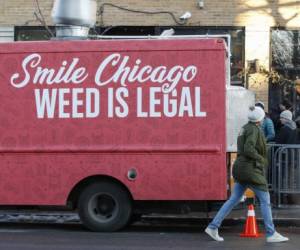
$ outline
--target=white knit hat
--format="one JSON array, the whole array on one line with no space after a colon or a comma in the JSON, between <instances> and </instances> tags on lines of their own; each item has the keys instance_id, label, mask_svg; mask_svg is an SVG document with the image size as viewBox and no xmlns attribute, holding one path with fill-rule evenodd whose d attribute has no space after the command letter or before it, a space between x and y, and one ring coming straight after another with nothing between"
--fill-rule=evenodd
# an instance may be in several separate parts
<instances>
[{"instance_id":1,"label":"white knit hat","mask_svg":"<svg viewBox=\"0 0 300 250\"><path fill-rule=\"evenodd\" d=\"M292 116L293 116L291 111L287 110L283 111L280 113L280 118L288 120L292 120Z\"/></svg>"},{"instance_id":2,"label":"white knit hat","mask_svg":"<svg viewBox=\"0 0 300 250\"><path fill-rule=\"evenodd\" d=\"M256 106L254 107L250 107L248 115L248 120L251 122L260 122L264 119L265 115L265 113L263 109L260 107Z\"/></svg>"}]
</instances>

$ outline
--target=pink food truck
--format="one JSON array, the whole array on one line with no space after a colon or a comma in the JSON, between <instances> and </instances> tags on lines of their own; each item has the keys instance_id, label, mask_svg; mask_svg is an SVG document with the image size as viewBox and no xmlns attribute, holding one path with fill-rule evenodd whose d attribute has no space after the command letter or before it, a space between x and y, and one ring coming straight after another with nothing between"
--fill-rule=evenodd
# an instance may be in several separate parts
<instances>
[{"instance_id":1,"label":"pink food truck","mask_svg":"<svg viewBox=\"0 0 300 250\"><path fill-rule=\"evenodd\" d=\"M164 204L196 203L202 201L223 200L227 198L228 182L226 131L226 109L229 105L226 101L227 55L226 45L223 39L181 39L68 41L26 42L4 43L0 45L0 180L0 205L66 207L77 210L84 225L93 231L114 231L126 226L135 211L153 211Z\"/></svg>"}]
</instances>

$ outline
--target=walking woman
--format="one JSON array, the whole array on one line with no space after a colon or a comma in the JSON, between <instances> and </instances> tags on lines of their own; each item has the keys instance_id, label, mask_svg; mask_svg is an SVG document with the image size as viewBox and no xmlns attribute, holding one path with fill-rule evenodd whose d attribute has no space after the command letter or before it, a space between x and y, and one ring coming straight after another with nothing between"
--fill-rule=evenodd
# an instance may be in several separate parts
<instances>
[{"instance_id":1,"label":"walking woman","mask_svg":"<svg viewBox=\"0 0 300 250\"><path fill-rule=\"evenodd\" d=\"M261 213L263 217L266 233L266 242L282 242L290 240L277 232L276 232L273 223L269 191L268 193L267 181L265 175L265 169L267 166L267 151L265 138L260 128L260 124L264 118L265 112L259 107L251 107L248 114L248 118L249 122L241 129L237 142L237 158L233 166L233 175L235 182L231 197L223 205L213 220L208 226L205 231L210 237L217 241L223 241L224 239L218 235L218 230L223 220L239 202L247 188L250 188L258 198L260 203Z\"/></svg>"}]
</instances>

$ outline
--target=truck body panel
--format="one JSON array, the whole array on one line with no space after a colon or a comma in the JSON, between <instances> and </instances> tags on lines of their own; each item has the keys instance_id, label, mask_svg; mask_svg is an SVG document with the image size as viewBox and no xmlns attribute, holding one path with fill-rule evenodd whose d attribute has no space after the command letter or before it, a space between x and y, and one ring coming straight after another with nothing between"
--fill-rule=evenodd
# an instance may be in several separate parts
<instances>
[{"instance_id":1,"label":"truck body panel","mask_svg":"<svg viewBox=\"0 0 300 250\"><path fill-rule=\"evenodd\" d=\"M118 180L126 186L135 200L216 200L227 199L226 144L226 72L225 68L226 52L224 41L220 39L165 39L157 40L83 41L23 42L0 44L0 98L1 102L0 111L0 205L65 205L67 198L71 191L80 181L92 176L109 176ZM127 176L130 170L136 171L136 177L133 181Z\"/></svg>"}]
</instances>

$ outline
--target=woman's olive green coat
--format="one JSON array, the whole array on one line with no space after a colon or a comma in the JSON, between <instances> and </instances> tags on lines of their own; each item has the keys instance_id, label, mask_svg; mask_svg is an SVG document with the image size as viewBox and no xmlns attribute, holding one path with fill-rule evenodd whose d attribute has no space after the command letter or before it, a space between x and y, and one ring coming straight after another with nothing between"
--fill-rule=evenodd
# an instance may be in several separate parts
<instances>
[{"instance_id":1,"label":"woman's olive green coat","mask_svg":"<svg viewBox=\"0 0 300 250\"><path fill-rule=\"evenodd\" d=\"M236 182L241 184L250 185L261 190L266 191L268 190L268 187L266 177L267 157L267 153L266 142L261 130L255 123L250 122L244 125L238 137L237 146L238 151L236 160L233 166L233 176Z\"/></svg>"}]
</instances>

